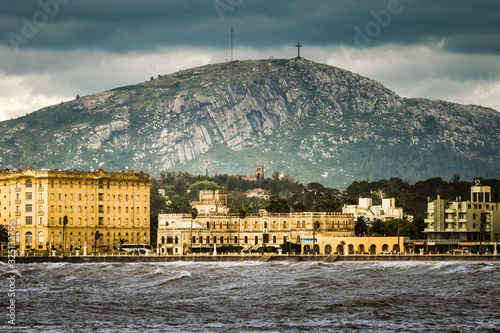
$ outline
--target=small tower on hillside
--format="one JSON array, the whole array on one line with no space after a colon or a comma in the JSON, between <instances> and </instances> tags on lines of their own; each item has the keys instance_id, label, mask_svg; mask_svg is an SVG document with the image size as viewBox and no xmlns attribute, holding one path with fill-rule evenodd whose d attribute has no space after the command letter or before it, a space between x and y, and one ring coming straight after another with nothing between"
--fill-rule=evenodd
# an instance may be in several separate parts
<instances>
[{"instance_id":1,"label":"small tower on hillside","mask_svg":"<svg viewBox=\"0 0 500 333\"><path fill-rule=\"evenodd\" d=\"M256 168L256 179L259 180L263 180L264 178L264 165L257 165Z\"/></svg>"}]
</instances>

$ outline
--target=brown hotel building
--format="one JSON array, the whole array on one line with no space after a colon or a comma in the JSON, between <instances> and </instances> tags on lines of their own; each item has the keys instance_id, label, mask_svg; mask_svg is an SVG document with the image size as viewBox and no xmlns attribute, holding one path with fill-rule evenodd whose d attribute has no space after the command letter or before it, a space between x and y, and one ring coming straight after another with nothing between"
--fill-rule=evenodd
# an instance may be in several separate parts
<instances>
[{"instance_id":1,"label":"brown hotel building","mask_svg":"<svg viewBox=\"0 0 500 333\"><path fill-rule=\"evenodd\" d=\"M150 178L148 174L133 171L105 172L101 169L95 172L50 170L44 171L36 171L30 167L19 171L0 170L0 223L6 226L15 224L14 238L17 249L34 250L63 249L63 229L65 250L83 249L85 244L89 250L93 249L96 230L102 235L98 241L98 246L109 245L117 245L119 238L127 239L128 243L150 244ZM67 225L63 228L64 215L69 219Z\"/></svg>"}]
</instances>

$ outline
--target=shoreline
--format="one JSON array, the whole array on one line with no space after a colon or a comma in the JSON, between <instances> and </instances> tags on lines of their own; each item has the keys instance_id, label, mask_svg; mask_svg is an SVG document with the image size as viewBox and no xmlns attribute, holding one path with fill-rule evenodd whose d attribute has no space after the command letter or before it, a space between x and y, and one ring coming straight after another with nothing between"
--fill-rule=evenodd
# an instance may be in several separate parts
<instances>
[{"instance_id":1,"label":"shoreline","mask_svg":"<svg viewBox=\"0 0 500 333\"><path fill-rule=\"evenodd\" d=\"M172 255L168 256L164 255L160 256L155 255L139 256L135 255L117 256L113 255L81 256L31 256L17 257L14 259L16 264L31 263L59 263L63 262L74 263L98 263L102 262L125 263L143 262L143 263L166 262L241 262L245 261L266 262L322 262L326 263L343 262L391 261L440 262L487 262L500 263L500 255L487 254L481 255L470 255L466 254L462 255L438 254L428 255L280 255L274 254L256 255L227 254L223 255ZM3 255L0 259L1 262L8 263L9 258Z\"/></svg>"}]
</instances>

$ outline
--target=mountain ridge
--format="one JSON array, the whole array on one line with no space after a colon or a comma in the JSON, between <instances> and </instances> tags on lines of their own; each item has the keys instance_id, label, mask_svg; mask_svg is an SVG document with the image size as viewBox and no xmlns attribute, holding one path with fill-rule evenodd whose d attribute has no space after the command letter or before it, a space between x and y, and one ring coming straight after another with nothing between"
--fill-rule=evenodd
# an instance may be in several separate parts
<instances>
[{"instance_id":1,"label":"mountain ridge","mask_svg":"<svg viewBox=\"0 0 500 333\"><path fill-rule=\"evenodd\" d=\"M154 176L165 170L184 170L196 174L204 173L204 161L209 160L209 173L250 174L258 162L265 163L267 175L276 169L288 174L302 182L317 181L340 189L354 180L399 177L414 181L435 176L448 177L459 172L465 179L479 176L498 177L500 113L493 109L434 100L401 97L378 82L346 70L302 59L252 60L206 65L168 74L139 84L120 87L41 109L24 117L0 123L0 130L5 134L0 140L0 164L8 168L22 167L71 169L78 168L93 170L100 168L109 170L132 169L148 172Z\"/></svg>"}]
</instances>

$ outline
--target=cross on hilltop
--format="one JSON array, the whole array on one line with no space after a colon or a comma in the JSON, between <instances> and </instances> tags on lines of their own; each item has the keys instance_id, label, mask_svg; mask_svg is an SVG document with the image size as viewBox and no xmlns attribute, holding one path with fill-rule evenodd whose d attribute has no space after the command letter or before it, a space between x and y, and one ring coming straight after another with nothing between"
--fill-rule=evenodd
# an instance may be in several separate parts
<instances>
[{"instance_id":1,"label":"cross on hilltop","mask_svg":"<svg viewBox=\"0 0 500 333\"><path fill-rule=\"evenodd\" d=\"M298 54L297 59L298 59L302 58L300 56L300 47L302 47L302 45L300 43L300 42L296 45L294 46L298 48Z\"/></svg>"}]
</instances>

